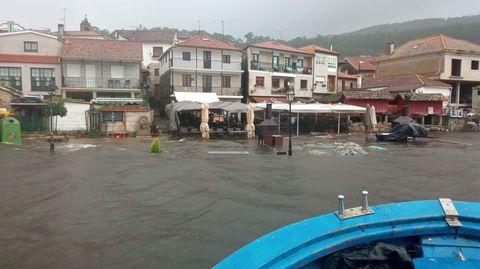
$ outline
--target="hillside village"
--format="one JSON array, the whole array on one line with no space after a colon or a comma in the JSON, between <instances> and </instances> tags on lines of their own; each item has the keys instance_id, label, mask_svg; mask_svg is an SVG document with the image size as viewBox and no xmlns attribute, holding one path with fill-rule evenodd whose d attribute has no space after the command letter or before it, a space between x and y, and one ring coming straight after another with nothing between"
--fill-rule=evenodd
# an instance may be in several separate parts
<instances>
[{"instance_id":1,"label":"hillside village","mask_svg":"<svg viewBox=\"0 0 480 269\"><path fill-rule=\"evenodd\" d=\"M463 129L467 122L471 125L480 111L480 45L441 34L414 39L402 44L387 42L383 54L339 57L343 53L332 47L323 47L316 44L294 47L276 40L267 40L242 47L206 36L168 30L115 30L110 38L95 30L85 16L77 31L67 31L61 23L56 32L50 31L26 29L12 21L0 24L0 107L13 112L19 119L24 132L41 132L47 130L48 122L43 109L53 100L60 100L67 106L67 116L57 119L56 130L61 131L98 132L105 134L138 134L140 126L157 126L163 131L168 131L169 105L173 102L192 102L203 103L220 102L246 104L287 103L286 92L294 89L295 103L310 104L314 103L333 104L338 102L362 107L375 106L378 122L387 126L396 117L406 113L421 123L448 129ZM227 129L220 115L240 123L230 126L239 132L246 129L243 111L238 105L236 110L225 110L214 115L210 124L219 129ZM296 118L298 132L324 131L330 128L311 123L313 116L318 124L317 116L305 112ZM188 133L198 133L198 115L184 115L183 109L174 121L185 126L174 130ZM350 131L353 123L362 121L361 115L355 113L342 120ZM264 117L262 113L255 113L256 123Z\"/></svg>"}]
</instances>

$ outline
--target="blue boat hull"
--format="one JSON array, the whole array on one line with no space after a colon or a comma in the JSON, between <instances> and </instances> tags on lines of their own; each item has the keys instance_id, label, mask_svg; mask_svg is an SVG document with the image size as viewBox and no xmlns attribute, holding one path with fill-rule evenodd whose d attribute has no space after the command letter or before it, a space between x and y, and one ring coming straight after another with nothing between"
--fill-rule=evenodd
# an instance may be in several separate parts
<instances>
[{"instance_id":1,"label":"blue boat hull","mask_svg":"<svg viewBox=\"0 0 480 269\"><path fill-rule=\"evenodd\" d=\"M443 246L441 240L437 236L460 238L473 242L480 242L480 203L456 201L452 203L458 212L458 219L461 223L462 227L452 227L447 223L444 210L438 200L429 200L389 204L370 207L376 213L342 220L334 213L327 214L301 221L284 227L261 237L245 246L226 258L213 268L219 269L228 268L322 268L320 261L328 255L347 248L373 242L378 242L401 238L414 239L424 243L421 248L430 249L439 249L443 247L446 253L452 254L435 257L421 256L415 262L415 268L434 268L427 266L437 258L449 261L453 264L461 260L463 266L472 266L459 268L477 268L480 260L480 244L471 246ZM461 255L454 251L459 249L476 254L469 254L462 259ZM426 245L433 237L440 246L432 245ZM436 263L438 268L457 268L455 267L440 267L447 263ZM449 244L461 244L451 240Z\"/></svg>"}]
</instances>

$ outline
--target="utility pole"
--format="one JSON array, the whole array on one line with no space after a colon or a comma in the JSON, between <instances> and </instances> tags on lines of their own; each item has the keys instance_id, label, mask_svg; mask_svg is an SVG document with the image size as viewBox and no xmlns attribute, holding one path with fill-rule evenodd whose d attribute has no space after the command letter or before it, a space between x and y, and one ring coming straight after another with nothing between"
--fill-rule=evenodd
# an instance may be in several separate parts
<instances>
[{"instance_id":1,"label":"utility pole","mask_svg":"<svg viewBox=\"0 0 480 269\"><path fill-rule=\"evenodd\" d=\"M283 40L283 34L282 30L279 31L280 35L280 40Z\"/></svg>"},{"instance_id":2,"label":"utility pole","mask_svg":"<svg viewBox=\"0 0 480 269\"><path fill-rule=\"evenodd\" d=\"M201 35L201 22L202 21L198 20L198 35Z\"/></svg>"}]
</instances>

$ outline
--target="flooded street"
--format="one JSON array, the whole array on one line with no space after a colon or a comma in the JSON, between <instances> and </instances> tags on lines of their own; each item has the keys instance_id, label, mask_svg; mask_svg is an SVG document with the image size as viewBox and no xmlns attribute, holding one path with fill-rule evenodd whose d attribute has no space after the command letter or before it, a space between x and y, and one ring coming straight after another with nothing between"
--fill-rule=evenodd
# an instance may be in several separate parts
<instances>
[{"instance_id":1,"label":"flooded street","mask_svg":"<svg viewBox=\"0 0 480 269\"><path fill-rule=\"evenodd\" d=\"M139 141L132 139L71 139L68 144L58 143L54 155L48 153L48 144L29 142L22 146L0 145L0 251L2 255L0 268L208 268L243 245L263 234L290 223L335 210L337 194L345 194L347 207L359 206L361 201L360 191L368 188L370 204L444 197L460 200L480 201L480 133L442 133L437 140L404 144L365 142L363 136L323 137L294 137L294 157L274 155L271 151L258 147L255 140L218 140L202 141L192 138L181 141L160 141L164 153L160 155L149 154L150 140ZM355 142L366 152L344 157L332 151L333 142ZM248 151L250 154L236 155L208 154L213 151ZM372 144L386 149L369 148Z\"/></svg>"}]
</instances>

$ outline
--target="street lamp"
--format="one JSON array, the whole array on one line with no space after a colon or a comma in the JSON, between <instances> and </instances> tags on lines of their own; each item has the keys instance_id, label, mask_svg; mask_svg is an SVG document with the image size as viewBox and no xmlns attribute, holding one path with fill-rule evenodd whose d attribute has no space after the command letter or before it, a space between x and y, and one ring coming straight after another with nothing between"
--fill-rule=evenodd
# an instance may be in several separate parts
<instances>
[{"instance_id":1,"label":"street lamp","mask_svg":"<svg viewBox=\"0 0 480 269\"><path fill-rule=\"evenodd\" d=\"M292 137L291 118L291 104L294 100L295 96L294 87L295 85L291 83L288 84L289 89L287 90L286 97L287 101L289 104L289 122L288 126L289 130L289 141L288 156L292 156Z\"/></svg>"},{"instance_id":2,"label":"street lamp","mask_svg":"<svg viewBox=\"0 0 480 269\"><path fill-rule=\"evenodd\" d=\"M50 142L50 151L52 154L55 150L53 136L53 119L52 102L54 91L55 93L58 89L58 87L54 84L49 90L49 110L50 108L49 115L49 124Z\"/></svg>"}]
</instances>

